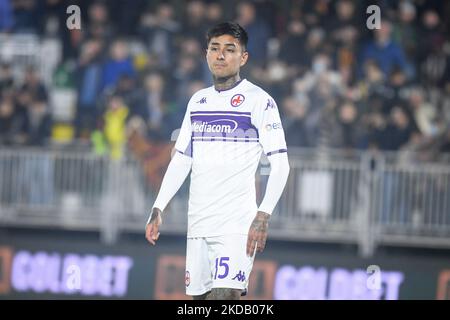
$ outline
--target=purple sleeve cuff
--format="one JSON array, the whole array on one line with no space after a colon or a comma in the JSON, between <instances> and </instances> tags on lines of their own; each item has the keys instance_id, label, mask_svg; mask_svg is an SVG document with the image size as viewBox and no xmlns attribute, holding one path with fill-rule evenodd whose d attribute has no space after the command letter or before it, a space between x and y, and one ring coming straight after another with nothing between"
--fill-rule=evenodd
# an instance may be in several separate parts
<instances>
[{"instance_id":1,"label":"purple sleeve cuff","mask_svg":"<svg viewBox=\"0 0 450 320\"><path fill-rule=\"evenodd\" d=\"M274 155L274 154L283 153L287 152L287 149L280 149L275 151L269 152L265 155L267 156Z\"/></svg>"}]
</instances>

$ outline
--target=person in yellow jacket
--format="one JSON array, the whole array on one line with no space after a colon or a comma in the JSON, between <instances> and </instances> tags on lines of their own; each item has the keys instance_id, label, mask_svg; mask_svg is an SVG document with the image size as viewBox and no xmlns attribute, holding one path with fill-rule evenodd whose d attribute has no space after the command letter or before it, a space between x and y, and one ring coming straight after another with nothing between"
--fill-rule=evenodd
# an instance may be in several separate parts
<instances>
[{"instance_id":1,"label":"person in yellow jacket","mask_svg":"<svg viewBox=\"0 0 450 320\"><path fill-rule=\"evenodd\" d=\"M129 112L128 108L124 103L123 99L119 96L116 95L111 97L108 103L107 108L104 115L104 133L106 140L109 145L111 158L115 160L121 159L123 155L124 147L125 147L127 138L126 133L126 122Z\"/></svg>"}]
</instances>

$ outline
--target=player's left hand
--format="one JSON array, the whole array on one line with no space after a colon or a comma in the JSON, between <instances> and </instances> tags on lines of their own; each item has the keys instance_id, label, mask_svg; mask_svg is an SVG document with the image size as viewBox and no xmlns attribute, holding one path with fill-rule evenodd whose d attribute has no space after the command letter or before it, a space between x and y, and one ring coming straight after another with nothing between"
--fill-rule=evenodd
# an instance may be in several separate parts
<instances>
[{"instance_id":1,"label":"player's left hand","mask_svg":"<svg viewBox=\"0 0 450 320\"><path fill-rule=\"evenodd\" d=\"M247 242L247 256L253 256L256 247L257 252L261 252L264 250L268 233L268 221L271 215L264 212L258 211L258 212L250 227Z\"/></svg>"}]
</instances>

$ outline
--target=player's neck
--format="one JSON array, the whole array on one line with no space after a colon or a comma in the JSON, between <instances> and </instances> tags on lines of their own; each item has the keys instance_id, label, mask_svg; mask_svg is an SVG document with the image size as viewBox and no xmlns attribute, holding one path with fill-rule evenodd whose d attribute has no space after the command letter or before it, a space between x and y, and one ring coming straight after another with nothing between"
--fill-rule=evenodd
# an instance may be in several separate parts
<instances>
[{"instance_id":1,"label":"player's neck","mask_svg":"<svg viewBox=\"0 0 450 320\"><path fill-rule=\"evenodd\" d=\"M213 77L214 85L215 89L218 91L228 90L229 89L234 87L241 79L239 75L240 74L237 74L232 76L224 78Z\"/></svg>"}]
</instances>

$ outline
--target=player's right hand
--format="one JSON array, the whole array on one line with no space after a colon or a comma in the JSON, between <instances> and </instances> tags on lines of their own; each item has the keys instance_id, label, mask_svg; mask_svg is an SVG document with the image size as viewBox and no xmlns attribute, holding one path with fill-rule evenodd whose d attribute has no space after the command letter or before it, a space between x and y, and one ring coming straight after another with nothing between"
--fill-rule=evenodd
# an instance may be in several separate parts
<instances>
[{"instance_id":1,"label":"player's right hand","mask_svg":"<svg viewBox=\"0 0 450 320\"><path fill-rule=\"evenodd\" d=\"M151 218L149 222L146 226L146 230L145 235L147 240L153 245L155 245L157 240L158 240L160 234L159 231L159 226L161 225L162 221L161 214L161 210L157 208L153 208L152 214Z\"/></svg>"}]
</instances>

